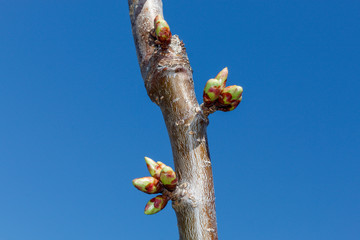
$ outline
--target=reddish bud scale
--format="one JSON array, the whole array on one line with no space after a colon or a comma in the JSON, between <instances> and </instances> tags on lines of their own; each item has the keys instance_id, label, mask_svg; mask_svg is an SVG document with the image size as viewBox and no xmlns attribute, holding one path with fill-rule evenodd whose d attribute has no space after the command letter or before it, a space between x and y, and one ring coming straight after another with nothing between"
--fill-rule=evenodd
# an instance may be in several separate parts
<instances>
[{"instance_id":1,"label":"reddish bud scale","mask_svg":"<svg viewBox=\"0 0 360 240\"><path fill-rule=\"evenodd\" d=\"M159 161L157 163L160 167L160 169L161 169L166 166L168 166L163 163ZM160 171L161 171L162 170L160 170Z\"/></svg>"},{"instance_id":2,"label":"reddish bud scale","mask_svg":"<svg viewBox=\"0 0 360 240\"><path fill-rule=\"evenodd\" d=\"M153 177L144 177L142 178L137 178L132 181L133 185L139 190L146 193L151 194L153 194L161 192L163 189L163 187L159 180Z\"/></svg>"},{"instance_id":3,"label":"reddish bud scale","mask_svg":"<svg viewBox=\"0 0 360 240\"><path fill-rule=\"evenodd\" d=\"M168 202L168 198L162 195L160 195L153 198L146 204L145 208L144 213L148 215L154 214L164 209Z\"/></svg>"},{"instance_id":4,"label":"reddish bud scale","mask_svg":"<svg viewBox=\"0 0 360 240\"><path fill-rule=\"evenodd\" d=\"M234 110L239 104L241 102L242 96L240 99L236 101L231 104L225 105L221 105L217 106L217 109L221 111L226 112Z\"/></svg>"},{"instance_id":5,"label":"reddish bud scale","mask_svg":"<svg viewBox=\"0 0 360 240\"><path fill-rule=\"evenodd\" d=\"M219 98L219 103L224 105L229 104L230 104L235 101L232 100L232 95L229 93L222 93Z\"/></svg>"}]
</instances>

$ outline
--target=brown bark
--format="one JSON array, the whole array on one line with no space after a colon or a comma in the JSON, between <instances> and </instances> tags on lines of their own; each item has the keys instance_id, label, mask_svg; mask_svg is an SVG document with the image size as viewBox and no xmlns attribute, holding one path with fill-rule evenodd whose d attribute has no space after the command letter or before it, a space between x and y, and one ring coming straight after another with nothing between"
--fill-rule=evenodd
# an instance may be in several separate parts
<instances>
[{"instance_id":1,"label":"brown bark","mask_svg":"<svg viewBox=\"0 0 360 240\"><path fill-rule=\"evenodd\" d=\"M175 197L172 204L177 216L180 240L218 239L217 234L214 187L211 164L207 142L206 129L208 122L207 117L200 108L195 95L191 68L188 59L184 45L175 34L172 38L171 43L168 48L164 49L154 43L150 33L154 26L153 20L158 14L162 15L162 0L128 0L132 29L140 68L149 97L160 107L167 127L172 149L176 172L179 180L178 186L174 193Z\"/></svg>"}]
</instances>

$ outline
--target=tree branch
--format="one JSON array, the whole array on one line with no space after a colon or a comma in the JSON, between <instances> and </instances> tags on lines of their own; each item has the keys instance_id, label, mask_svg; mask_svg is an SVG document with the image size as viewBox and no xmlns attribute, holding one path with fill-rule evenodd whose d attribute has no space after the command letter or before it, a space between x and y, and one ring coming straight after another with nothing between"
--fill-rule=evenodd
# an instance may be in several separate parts
<instances>
[{"instance_id":1,"label":"tree branch","mask_svg":"<svg viewBox=\"0 0 360 240\"><path fill-rule=\"evenodd\" d=\"M200 108L195 95L192 73L184 45L175 34L172 38L168 48L163 48L155 44L150 32L154 27L154 18L158 15L162 15L162 0L128 0L132 28L139 64L147 92L151 100L157 104L161 109L167 128L172 148L175 167L179 182L176 192L178 197L173 199L172 205L177 216L180 240L197 240L202 239L211 240L218 239L217 233L214 190L211 163L208 148L206 132L208 121L207 117Z\"/></svg>"}]
</instances>

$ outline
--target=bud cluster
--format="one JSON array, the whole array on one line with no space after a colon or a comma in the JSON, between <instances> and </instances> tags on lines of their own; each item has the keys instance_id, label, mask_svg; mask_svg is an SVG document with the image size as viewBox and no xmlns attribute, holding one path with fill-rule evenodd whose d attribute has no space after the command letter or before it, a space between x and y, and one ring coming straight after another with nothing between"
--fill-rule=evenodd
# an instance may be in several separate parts
<instances>
[{"instance_id":1,"label":"bud cluster","mask_svg":"<svg viewBox=\"0 0 360 240\"><path fill-rule=\"evenodd\" d=\"M172 168L159 161L157 162L145 156L145 161L149 172L152 177L147 177L137 178L132 181L133 185L139 190L148 194L162 193L165 189L169 191L174 191L176 187L177 183L177 178L175 173ZM167 204L169 200L168 196L163 195L159 195L153 198L146 204L144 213L148 215L157 213L163 209Z\"/></svg>"},{"instance_id":2,"label":"bud cluster","mask_svg":"<svg viewBox=\"0 0 360 240\"><path fill-rule=\"evenodd\" d=\"M228 74L228 70L227 67L220 71L217 76L213 79L208 80L205 86L203 94L204 106L209 107L215 105L217 110L220 110L225 112L234 110L238 106L242 99L243 90L241 86L234 85L226 87L225 88Z\"/></svg>"}]
</instances>

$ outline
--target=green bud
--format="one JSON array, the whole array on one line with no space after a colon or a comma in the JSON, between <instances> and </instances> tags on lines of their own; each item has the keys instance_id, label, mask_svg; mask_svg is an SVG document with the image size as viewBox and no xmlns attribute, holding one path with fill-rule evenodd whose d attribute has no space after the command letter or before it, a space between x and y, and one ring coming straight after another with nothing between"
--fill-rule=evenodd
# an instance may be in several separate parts
<instances>
[{"instance_id":1,"label":"green bud","mask_svg":"<svg viewBox=\"0 0 360 240\"><path fill-rule=\"evenodd\" d=\"M160 181L162 182L166 189L167 189L171 191L175 190L177 183L177 178L175 173L171 167L167 166L166 166L162 168L160 175Z\"/></svg>"},{"instance_id":2,"label":"green bud","mask_svg":"<svg viewBox=\"0 0 360 240\"><path fill-rule=\"evenodd\" d=\"M222 70L221 70L215 78L216 79L218 79L219 80L221 85L222 85L222 88L225 88L226 83L228 74L228 68L226 67Z\"/></svg>"},{"instance_id":3,"label":"green bud","mask_svg":"<svg viewBox=\"0 0 360 240\"><path fill-rule=\"evenodd\" d=\"M144 212L145 214L149 215L157 213L163 209L167 205L168 199L168 198L162 195L160 195L153 198L146 204Z\"/></svg>"},{"instance_id":4,"label":"green bud","mask_svg":"<svg viewBox=\"0 0 360 240\"><path fill-rule=\"evenodd\" d=\"M145 157L145 160L148 170L152 177L159 179L160 179L160 173L162 168L163 167L151 159L147 157Z\"/></svg>"},{"instance_id":5,"label":"green bud","mask_svg":"<svg viewBox=\"0 0 360 240\"><path fill-rule=\"evenodd\" d=\"M144 177L142 178L137 178L132 181L133 185L139 190L146 193L151 194L153 194L161 192L163 189L163 187L159 180L153 177Z\"/></svg>"},{"instance_id":6,"label":"green bud","mask_svg":"<svg viewBox=\"0 0 360 240\"><path fill-rule=\"evenodd\" d=\"M222 86L219 80L217 79L212 79L208 80L205 86L203 93L203 100L205 104L205 105L209 106L213 104L218 98L221 92Z\"/></svg>"},{"instance_id":7,"label":"green bud","mask_svg":"<svg viewBox=\"0 0 360 240\"><path fill-rule=\"evenodd\" d=\"M216 106L218 110L223 111L225 112L234 110L239 104L241 102L242 98L243 89L239 86L234 85L225 88L220 95Z\"/></svg>"},{"instance_id":8,"label":"green bud","mask_svg":"<svg viewBox=\"0 0 360 240\"><path fill-rule=\"evenodd\" d=\"M172 35L170 29L169 25L167 23L163 18L161 15L157 15L154 20L155 34L156 38L161 42L167 44L169 44L171 40Z\"/></svg>"},{"instance_id":9,"label":"green bud","mask_svg":"<svg viewBox=\"0 0 360 240\"><path fill-rule=\"evenodd\" d=\"M239 100L242 95L243 91L242 87L234 85L232 86L230 86L223 89L219 97L219 103L223 105L227 105Z\"/></svg>"}]
</instances>

